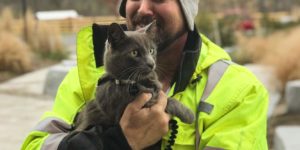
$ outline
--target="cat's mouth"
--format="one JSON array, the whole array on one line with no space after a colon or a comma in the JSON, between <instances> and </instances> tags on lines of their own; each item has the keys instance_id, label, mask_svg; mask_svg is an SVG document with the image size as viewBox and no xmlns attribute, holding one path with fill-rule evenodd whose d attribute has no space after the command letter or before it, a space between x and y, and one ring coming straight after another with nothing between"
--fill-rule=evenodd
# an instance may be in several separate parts
<instances>
[{"instance_id":1,"label":"cat's mouth","mask_svg":"<svg viewBox=\"0 0 300 150\"><path fill-rule=\"evenodd\" d=\"M155 73L155 71L150 69L148 69L143 71L142 71L138 73L139 75L138 74L137 79L134 79L137 81L147 79L147 78Z\"/></svg>"},{"instance_id":2,"label":"cat's mouth","mask_svg":"<svg viewBox=\"0 0 300 150\"><path fill-rule=\"evenodd\" d=\"M154 71L149 69L150 70L144 71L142 72L141 75L146 76L150 75L150 74L154 73Z\"/></svg>"}]
</instances>

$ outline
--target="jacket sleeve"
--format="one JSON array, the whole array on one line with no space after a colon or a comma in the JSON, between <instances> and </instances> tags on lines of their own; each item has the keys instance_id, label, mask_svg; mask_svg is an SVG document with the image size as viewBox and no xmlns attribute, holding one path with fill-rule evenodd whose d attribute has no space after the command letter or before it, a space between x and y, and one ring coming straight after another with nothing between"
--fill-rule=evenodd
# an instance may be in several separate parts
<instances>
[{"instance_id":1,"label":"jacket sleeve","mask_svg":"<svg viewBox=\"0 0 300 150\"><path fill-rule=\"evenodd\" d=\"M256 82L247 85L242 88L240 87L241 90L237 90L239 94L231 99L220 99L223 101L229 100L227 104L222 103L226 106L214 106L221 108L220 110L222 111L216 120L211 121L211 122L204 125L204 130L201 136L201 148L205 150L214 149L239 150L238 149L268 150L266 133L267 127L267 120L268 98L268 94L266 90L260 83Z\"/></svg>"},{"instance_id":2,"label":"jacket sleeve","mask_svg":"<svg viewBox=\"0 0 300 150\"><path fill-rule=\"evenodd\" d=\"M80 147L90 147L87 149L92 149L99 146L103 149L125 149L129 148L127 141L122 132L120 127L112 127L104 131L103 131L101 127L93 127L87 130L82 132L72 133L72 127L73 121L78 111L85 103L81 89L78 75L77 68L72 68L59 87L53 107L51 111L45 113L41 120L34 128L29 134L26 138L22 146L21 150L28 150L51 149L75 149L75 147L79 147L77 149L81 149ZM118 146L122 147L123 148L118 148Z\"/></svg>"}]
</instances>

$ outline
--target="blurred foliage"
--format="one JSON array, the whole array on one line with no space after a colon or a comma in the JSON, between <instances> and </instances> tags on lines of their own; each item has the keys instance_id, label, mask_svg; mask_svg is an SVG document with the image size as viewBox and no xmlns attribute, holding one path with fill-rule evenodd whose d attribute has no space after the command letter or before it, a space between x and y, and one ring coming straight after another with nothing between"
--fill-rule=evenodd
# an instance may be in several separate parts
<instances>
[{"instance_id":1,"label":"blurred foliage","mask_svg":"<svg viewBox=\"0 0 300 150\"><path fill-rule=\"evenodd\" d=\"M205 35L211 39L215 38L213 36L213 29L214 31L212 24L212 17L213 19L212 15L206 12L202 12L204 13L199 13L196 18L195 21L197 28L199 32Z\"/></svg>"},{"instance_id":2,"label":"blurred foliage","mask_svg":"<svg viewBox=\"0 0 300 150\"><path fill-rule=\"evenodd\" d=\"M196 23L198 31L205 35L213 41L216 41L216 38L214 32L216 32L213 25L213 19L215 20L218 25L218 29L219 33L216 34L219 34L221 41L221 46L225 47L226 46L231 46L235 44L234 42L235 42L234 34L233 34L237 27L236 24L238 20L238 16L233 15L225 16L224 18L218 19L213 15L208 13L199 13L196 18Z\"/></svg>"},{"instance_id":3,"label":"blurred foliage","mask_svg":"<svg viewBox=\"0 0 300 150\"><path fill-rule=\"evenodd\" d=\"M26 0L27 4L27 7L33 10L33 12L41 11L54 10L60 10L73 9L77 11L80 15L89 16L109 15L113 15L115 14L116 4L116 0ZM22 0L0 0L0 10L1 10L5 7L9 6L14 10L14 14L17 16L21 16L22 6Z\"/></svg>"},{"instance_id":4,"label":"blurred foliage","mask_svg":"<svg viewBox=\"0 0 300 150\"><path fill-rule=\"evenodd\" d=\"M268 17L268 13L264 13L263 16L260 21L262 28L264 28L265 32L266 35L270 34L279 30L289 29L290 28L295 27L299 25L300 25L300 20L287 22L288 23L284 23L270 19L270 17Z\"/></svg>"},{"instance_id":5,"label":"blurred foliage","mask_svg":"<svg viewBox=\"0 0 300 150\"><path fill-rule=\"evenodd\" d=\"M237 29L237 25L236 25L238 20L238 16L234 15L229 15L231 16L226 16L223 18L219 20L220 33L223 47L230 46L234 45L235 43L234 31Z\"/></svg>"},{"instance_id":6,"label":"blurred foliage","mask_svg":"<svg viewBox=\"0 0 300 150\"><path fill-rule=\"evenodd\" d=\"M270 34L266 36L256 36L248 37L243 34L239 33L236 34L238 40L237 43L237 51L235 51L235 57L239 62L246 63L259 63L273 67L278 78L284 84L288 81L293 80L300 79L300 63L299 59L300 53L300 41L299 43L300 35L300 24L298 26L283 30L279 30Z\"/></svg>"},{"instance_id":7,"label":"blurred foliage","mask_svg":"<svg viewBox=\"0 0 300 150\"><path fill-rule=\"evenodd\" d=\"M0 33L0 71L4 71L8 70L15 73L23 73L31 70L32 66L31 56L31 52L29 46L21 39L17 36L7 32L3 31L1 32Z\"/></svg>"},{"instance_id":8,"label":"blurred foliage","mask_svg":"<svg viewBox=\"0 0 300 150\"><path fill-rule=\"evenodd\" d=\"M32 68L35 68L34 63L39 65L43 63L43 61L52 60L57 62L61 60L66 58L68 55L62 43L61 35L60 31L54 30L58 28L56 28L47 24L39 24L31 11L26 12L27 24L27 39L25 42L23 32L24 26L22 20L17 18L14 16L11 8L7 7L0 12L0 51L0 71L8 71L18 73L23 73L32 70ZM37 63L38 57L41 61Z\"/></svg>"}]
</instances>

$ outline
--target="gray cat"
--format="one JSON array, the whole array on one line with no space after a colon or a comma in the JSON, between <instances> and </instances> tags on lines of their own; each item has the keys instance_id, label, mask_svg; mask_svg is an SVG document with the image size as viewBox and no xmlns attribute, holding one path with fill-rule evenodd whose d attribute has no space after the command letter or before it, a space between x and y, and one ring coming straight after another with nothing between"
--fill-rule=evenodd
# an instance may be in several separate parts
<instances>
[{"instance_id":1,"label":"gray cat","mask_svg":"<svg viewBox=\"0 0 300 150\"><path fill-rule=\"evenodd\" d=\"M156 65L156 59L157 47L154 41L154 33L156 28L156 24L155 22L139 31L128 31L124 32L120 26L114 23L109 26L108 31L108 38L106 45L104 56L104 65L106 73L101 78L98 83L95 100L89 102L79 115L74 127L78 131L83 130L92 125L101 125L106 126L117 125L128 103L132 102L139 93L144 92L152 92L152 98L146 103L144 107L150 107L157 102L158 93L162 88L155 71ZM194 120L193 112L176 100L172 98L168 98L168 104L167 102L166 112L177 117L182 121L186 123L192 123Z\"/></svg>"}]
</instances>

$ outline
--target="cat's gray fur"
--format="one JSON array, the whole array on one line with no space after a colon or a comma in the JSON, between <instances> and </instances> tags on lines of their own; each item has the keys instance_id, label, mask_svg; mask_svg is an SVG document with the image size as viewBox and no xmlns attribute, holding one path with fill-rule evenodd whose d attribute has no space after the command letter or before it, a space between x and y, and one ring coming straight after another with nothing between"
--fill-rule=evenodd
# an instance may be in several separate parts
<instances>
[{"instance_id":1,"label":"cat's gray fur","mask_svg":"<svg viewBox=\"0 0 300 150\"><path fill-rule=\"evenodd\" d=\"M123 113L128 103L132 102L139 93L144 92L152 92L152 99L146 103L145 107L150 107L157 102L158 93L162 88L155 71L156 63L156 45L153 39L154 37L153 33L155 32L156 24L154 23L145 28L144 31L123 31L119 25L112 23L108 30L108 38L104 55L104 66L106 72L102 78L105 81L98 86L96 90L96 97L94 101L89 102L79 115L75 125L77 131L83 130L92 125L98 125L109 126L118 124ZM168 104L167 102L166 112L181 119L184 123L191 123L195 120L192 111L176 100L172 98L168 98ZM134 84L130 84L129 81L137 82ZM120 80L121 84L115 84Z\"/></svg>"}]
</instances>

